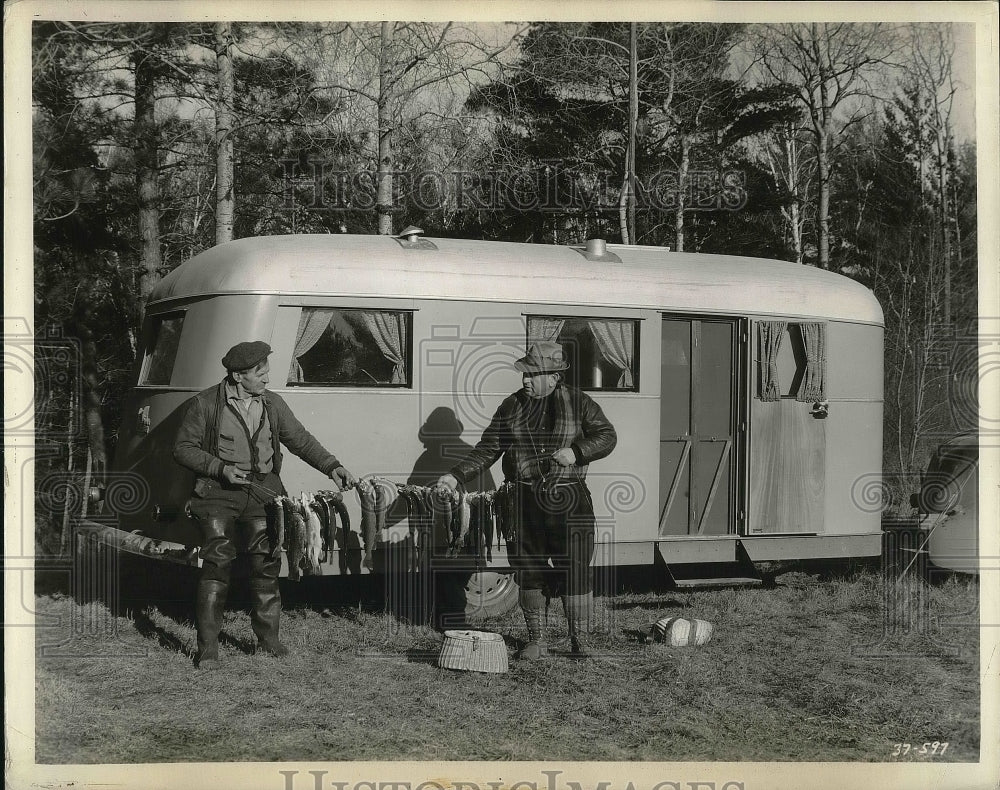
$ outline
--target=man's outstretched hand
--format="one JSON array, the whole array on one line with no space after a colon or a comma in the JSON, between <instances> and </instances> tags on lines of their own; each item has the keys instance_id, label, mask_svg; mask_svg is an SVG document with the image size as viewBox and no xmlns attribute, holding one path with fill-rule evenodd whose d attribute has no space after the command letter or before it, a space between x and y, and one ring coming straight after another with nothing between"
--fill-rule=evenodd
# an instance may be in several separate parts
<instances>
[{"instance_id":1,"label":"man's outstretched hand","mask_svg":"<svg viewBox=\"0 0 1000 790\"><path fill-rule=\"evenodd\" d=\"M332 471L329 476L335 481L341 490L348 490L352 488L357 484L357 480L353 474L344 466L339 466Z\"/></svg>"}]
</instances>

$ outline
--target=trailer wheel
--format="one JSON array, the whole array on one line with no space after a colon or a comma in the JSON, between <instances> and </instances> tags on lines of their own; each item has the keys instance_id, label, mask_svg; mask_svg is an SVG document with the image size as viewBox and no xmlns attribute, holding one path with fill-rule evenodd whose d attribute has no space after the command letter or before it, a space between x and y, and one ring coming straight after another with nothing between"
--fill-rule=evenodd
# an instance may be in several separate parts
<instances>
[{"instance_id":1,"label":"trailer wheel","mask_svg":"<svg viewBox=\"0 0 1000 790\"><path fill-rule=\"evenodd\" d=\"M473 573L466 587L466 614L471 616L477 614L489 617L499 616L511 611L517 606L519 590L513 574L490 571Z\"/></svg>"}]
</instances>

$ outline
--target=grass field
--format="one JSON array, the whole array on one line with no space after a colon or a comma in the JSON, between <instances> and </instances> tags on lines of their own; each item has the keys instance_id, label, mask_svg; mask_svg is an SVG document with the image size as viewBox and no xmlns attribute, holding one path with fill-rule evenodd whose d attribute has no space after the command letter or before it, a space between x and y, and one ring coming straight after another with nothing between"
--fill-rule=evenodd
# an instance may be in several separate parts
<instances>
[{"instance_id":1,"label":"grass field","mask_svg":"<svg viewBox=\"0 0 1000 790\"><path fill-rule=\"evenodd\" d=\"M316 601L342 595L329 587L286 586L282 638L294 652L286 661L253 654L248 615L234 606L226 615L223 672L194 671L192 610L182 594L155 605L133 597L110 610L100 601L83 602L52 585L37 596L36 743L37 763L109 763L215 761L451 760L892 761L896 743L948 743L942 756L907 754L906 760L976 761L979 753L978 586L974 579L954 577L931 586L917 580L887 594L881 575L871 570L829 578L801 573L783 574L774 588L679 592L649 587L599 597L600 632L592 639L601 657L581 663L562 656L529 665L513 661L508 675L455 673L433 665L441 637L427 627L412 627L351 597L329 608ZM639 641L644 625L667 613L702 618L715 625L713 640L700 647L672 648ZM511 655L524 635L521 617L513 613L480 624L506 636ZM557 607L555 637L565 636L565 623Z\"/></svg>"}]
</instances>

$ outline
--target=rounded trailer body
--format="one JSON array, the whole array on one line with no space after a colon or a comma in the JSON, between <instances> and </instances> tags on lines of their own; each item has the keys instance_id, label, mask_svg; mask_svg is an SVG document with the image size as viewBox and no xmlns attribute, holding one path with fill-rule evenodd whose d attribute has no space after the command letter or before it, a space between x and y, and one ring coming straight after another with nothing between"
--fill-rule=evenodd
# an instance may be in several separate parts
<instances>
[{"instance_id":1,"label":"rounded trailer body","mask_svg":"<svg viewBox=\"0 0 1000 790\"><path fill-rule=\"evenodd\" d=\"M193 547L199 544L198 526L183 514L193 477L174 462L171 451L186 401L197 392L220 381L225 350L243 340L265 340L272 346L270 389L281 395L304 425L357 475L376 474L401 482L430 482L477 441L499 403L521 385L512 363L533 339L557 338L566 344L573 362L569 379L596 399L618 432L616 451L588 469L598 526L597 567L653 564L658 552L670 569L687 564L874 556L880 553L883 313L871 292L849 278L792 263L718 255L680 254L639 246L567 247L463 240L339 235L294 235L243 239L210 249L179 266L158 284L148 303L141 366L124 412L115 468L140 477L152 500L117 514L121 529ZM333 483L285 450L282 478L290 495L331 488ZM381 536L389 544L406 536L405 519ZM361 517L356 495L345 496L355 530ZM498 462L478 485L499 485L503 480ZM328 555L324 573L342 572L336 550ZM492 565L507 568L504 551L494 546Z\"/></svg>"}]
</instances>

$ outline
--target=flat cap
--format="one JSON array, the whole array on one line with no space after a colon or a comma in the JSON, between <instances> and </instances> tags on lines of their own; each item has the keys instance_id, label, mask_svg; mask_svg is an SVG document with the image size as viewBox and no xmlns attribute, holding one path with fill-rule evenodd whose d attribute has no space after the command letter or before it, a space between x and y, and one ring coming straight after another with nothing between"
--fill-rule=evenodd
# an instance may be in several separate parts
<instances>
[{"instance_id":1,"label":"flat cap","mask_svg":"<svg viewBox=\"0 0 1000 790\"><path fill-rule=\"evenodd\" d=\"M268 344L262 341L254 341L250 342L242 342L232 347L221 360L227 371L241 371L251 369L266 359L272 350Z\"/></svg>"}]
</instances>

